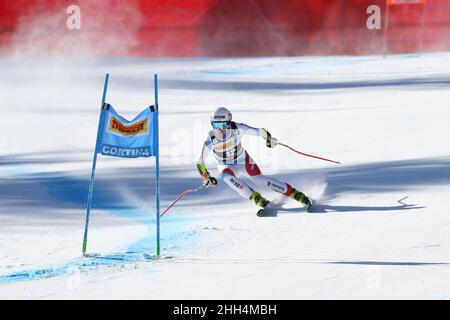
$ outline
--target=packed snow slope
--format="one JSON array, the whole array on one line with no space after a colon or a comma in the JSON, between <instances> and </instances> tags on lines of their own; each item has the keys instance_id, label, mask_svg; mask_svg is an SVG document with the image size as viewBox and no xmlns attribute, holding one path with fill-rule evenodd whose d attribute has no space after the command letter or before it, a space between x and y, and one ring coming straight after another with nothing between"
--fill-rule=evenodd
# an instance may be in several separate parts
<instances>
[{"instance_id":1,"label":"packed snow slope","mask_svg":"<svg viewBox=\"0 0 450 320\"><path fill-rule=\"evenodd\" d=\"M450 139L450 54L429 54L420 56L360 57L313 57L236 59L149 59L92 61L0 59L0 103L0 298L50 298L225 299L450 298L450 152L448 146ZM264 141L250 136L242 142L265 173L277 176L313 197L316 203L315 212L308 214L293 201L286 201L278 212L264 218L257 218L255 205L235 194L224 185L186 196L162 220L162 260L143 259L143 253L155 254L154 159L122 159L99 157L88 248L88 252L100 254L97 258L80 258L88 186L105 72L111 73L107 101L126 117L131 118L153 102L152 73L158 73L160 78L160 123L162 208L166 207L180 192L201 184L194 165L209 127L208 113L218 106L230 107L236 121L267 129L281 141L303 151L342 161L342 166L300 156L284 148L266 149ZM270 199L280 199L266 189L259 190ZM215 175L214 162L210 157L209 170Z\"/></svg>"}]
</instances>

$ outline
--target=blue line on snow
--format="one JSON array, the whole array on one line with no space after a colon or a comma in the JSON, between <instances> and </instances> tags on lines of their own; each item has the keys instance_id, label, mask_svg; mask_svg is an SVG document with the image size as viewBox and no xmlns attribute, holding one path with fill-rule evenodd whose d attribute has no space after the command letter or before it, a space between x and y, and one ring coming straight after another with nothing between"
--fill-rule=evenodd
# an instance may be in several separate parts
<instances>
[{"instance_id":1,"label":"blue line on snow","mask_svg":"<svg viewBox=\"0 0 450 320\"><path fill-rule=\"evenodd\" d=\"M70 275L76 272L84 272L91 271L103 266L123 266L144 261L143 253L152 254L155 250L155 213L132 208L129 204L121 202L111 203L113 195L102 192L94 195L94 200L98 206L108 203L107 210L113 215L131 219L140 223L147 227L146 235L141 239L130 244L125 251L107 254L96 257L82 258L74 260L62 265L26 270L0 275L0 284L22 281L35 280L64 275ZM161 220L161 231L162 253L176 254L192 246L194 240L192 229L195 219L184 214L175 213ZM57 198L64 201L84 206L85 197L87 184L77 179L66 176L59 176L55 178L50 178L46 175L41 175L41 182L48 187L50 192Z\"/></svg>"}]
</instances>

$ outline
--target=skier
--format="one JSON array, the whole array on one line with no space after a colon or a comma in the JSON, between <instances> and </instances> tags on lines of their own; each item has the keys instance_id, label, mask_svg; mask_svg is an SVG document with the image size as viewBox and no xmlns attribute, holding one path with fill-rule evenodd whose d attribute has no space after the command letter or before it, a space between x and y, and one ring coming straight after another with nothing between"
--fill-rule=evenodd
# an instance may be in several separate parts
<instances>
[{"instance_id":1,"label":"skier","mask_svg":"<svg viewBox=\"0 0 450 320\"><path fill-rule=\"evenodd\" d=\"M253 189L240 178L244 175L254 181L257 185L270 187L273 190L297 201L306 206L306 210L310 213L312 206L312 202L305 194L297 190L287 183L282 182L276 179L263 175L257 165L242 146L241 141L243 135L252 135L262 137L265 141L267 147L274 148L278 143L277 139L271 136L267 130L262 128L254 128L242 123L233 122L231 112L227 109L222 107L215 110L210 117L212 128L205 140L197 167L206 187L217 185L217 181L207 170L204 159L212 149L216 158L219 177L230 187L244 197L255 202L259 206L263 208L258 211L258 216L264 215L269 203L260 193Z\"/></svg>"}]
</instances>

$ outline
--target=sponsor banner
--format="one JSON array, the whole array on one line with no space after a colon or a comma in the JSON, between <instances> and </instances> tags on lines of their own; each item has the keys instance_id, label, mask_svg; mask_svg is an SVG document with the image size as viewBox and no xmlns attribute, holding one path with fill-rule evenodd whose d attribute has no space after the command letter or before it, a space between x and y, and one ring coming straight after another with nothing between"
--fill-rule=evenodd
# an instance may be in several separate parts
<instances>
[{"instance_id":1,"label":"sponsor banner","mask_svg":"<svg viewBox=\"0 0 450 320\"><path fill-rule=\"evenodd\" d=\"M149 157L152 155L150 147L140 148L124 148L113 146L107 145L103 145L101 149L101 154L104 155L111 156L128 158L145 157Z\"/></svg>"},{"instance_id":2,"label":"sponsor banner","mask_svg":"<svg viewBox=\"0 0 450 320\"><path fill-rule=\"evenodd\" d=\"M102 110L102 117L103 131L101 135L101 142L97 151L103 155L110 156L127 158L148 157L154 155L155 145L155 120L156 112L153 112L151 108L147 108L132 120L130 121L119 115L110 105L106 105L107 107Z\"/></svg>"}]
</instances>

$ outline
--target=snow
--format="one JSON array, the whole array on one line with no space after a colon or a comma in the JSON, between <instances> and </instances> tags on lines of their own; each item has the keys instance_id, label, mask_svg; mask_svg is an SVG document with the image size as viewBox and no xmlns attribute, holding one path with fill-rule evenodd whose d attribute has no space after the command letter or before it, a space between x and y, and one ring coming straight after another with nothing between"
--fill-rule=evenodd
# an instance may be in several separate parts
<instances>
[{"instance_id":1,"label":"snow","mask_svg":"<svg viewBox=\"0 0 450 320\"><path fill-rule=\"evenodd\" d=\"M447 147L450 135L447 123L450 113L450 53L420 55L349 57L327 57L179 59L122 59L99 61L0 59L0 124L2 135L0 142L0 298L43 299L127 298L148 299L367 299L436 299L450 299L450 219L448 215L450 183L450 154ZM233 112L236 120L267 129L279 140L303 151L342 161L342 166L300 156L282 147L268 149L255 137L247 137L243 142L264 173L275 175L313 196L316 201L316 213L307 214L292 201L287 201L275 216L257 218L255 206L224 186L188 195L162 218L162 260L143 259L142 253L155 253L154 159L99 158L88 248L88 252L102 254L97 258L80 258L85 214L85 205L105 71L111 73L108 101L120 113L130 118L153 102L152 73L160 76L162 209L166 207L180 192L200 184L195 164L208 129L208 113L217 106L228 106ZM279 197L267 190L260 190L272 200ZM209 166L215 175L212 157Z\"/></svg>"}]
</instances>

